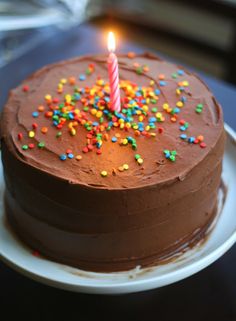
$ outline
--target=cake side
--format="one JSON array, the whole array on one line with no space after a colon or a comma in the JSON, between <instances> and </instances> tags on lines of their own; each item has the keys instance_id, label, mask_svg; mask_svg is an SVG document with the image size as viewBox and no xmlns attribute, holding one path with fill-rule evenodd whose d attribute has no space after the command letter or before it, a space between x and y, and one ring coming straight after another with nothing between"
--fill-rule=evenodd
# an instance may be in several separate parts
<instances>
[{"instance_id":1,"label":"cake side","mask_svg":"<svg viewBox=\"0 0 236 321\"><path fill-rule=\"evenodd\" d=\"M79 88L93 88L93 84L100 80L107 81L105 56L83 57L44 68L25 81L28 91L22 91L22 86L13 91L5 108L1 122L2 157L7 188L6 197L7 214L13 226L27 244L54 260L89 270L125 270L140 265L144 266L152 264L199 239L215 216L224 144L224 135L222 111L207 87L194 75L183 69L168 63L150 54L145 54L131 58L124 56L119 57L121 83L129 80L126 86L134 84L137 95L133 97L127 96L127 89L120 89L123 93L123 110L133 109L130 100L140 103L140 87L146 91L150 88L150 96L142 97L142 112L148 107L147 113L131 114L133 120L124 122L127 127L112 126L108 132L108 139L103 139L102 143L101 154L96 154L98 147L95 143L92 152L81 152L86 144L87 134L91 132L79 124L76 135L72 136L68 126L71 120L66 120L66 125L58 129L49 117L44 116L48 110L54 111L59 102L45 104L45 94L64 100L64 95L68 94L73 95L74 87L70 85L64 85L64 93L58 94L57 80L75 78ZM61 160L60 156L66 153L66 149L70 149L74 156L79 152L82 156L82 160L72 159ZM93 62L94 73L86 76L86 80L76 80L81 73ZM95 122L101 119L91 113L91 109L96 109L93 102L85 112L89 120ZM132 122L143 123L144 132L157 134L155 136L143 135L141 130L132 128ZM137 150L133 149L131 144L122 144L123 140L130 136L135 139ZM45 106L43 114L32 120L32 115L39 106ZM167 157L166 150L178 152L174 161ZM33 122L38 124L34 137L29 137ZM83 111L85 102L78 101L78 109ZM140 165L135 157L138 153L144 162ZM25 150L21 146L32 144L36 147ZM189 142L191 137L196 139L200 137L198 142ZM128 169L119 170L124 164L128 164ZM19 132L24 132L23 140L19 139ZM113 117L113 124L119 118L114 113ZM104 177L99 174L105 170L108 175ZM46 134L41 131L44 126L48 129ZM59 131L63 132L60 138L56 136ZM36 145L43 141L43 148ZM140 73L140 67L147 70ZM111 141L113 137L117 138L116 142ZM98 107L98 111L107 110Z\"/></svg>"}]
</instances>

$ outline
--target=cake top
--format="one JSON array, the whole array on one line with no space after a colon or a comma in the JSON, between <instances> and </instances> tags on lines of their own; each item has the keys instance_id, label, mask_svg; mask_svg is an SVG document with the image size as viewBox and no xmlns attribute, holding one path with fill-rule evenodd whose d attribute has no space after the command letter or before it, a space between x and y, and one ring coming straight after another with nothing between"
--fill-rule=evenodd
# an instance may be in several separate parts
<instances>
[{"instance_id":1,"label":"cake top","mask_svg":"<svg viewBox=\"0 0 236 321\"><path fill-rule=\"evenodd\" d=\"M197 76L177 66L148 53L140 55L130 53L118 56L119 66L121 98L121 112L111 112L110 105L107 60L107 56L85 56L47 66L35 73L20 86L12 91L3 113L1 134L14 154L22 161L43 171L75 184L81 184L97 188L109 188L113 189L134 188L154 184L173 179L183 179L194 166L206 157L210 149L216 144L223 127L222 112L209 89Z\"/></svg>"}]
</instances>

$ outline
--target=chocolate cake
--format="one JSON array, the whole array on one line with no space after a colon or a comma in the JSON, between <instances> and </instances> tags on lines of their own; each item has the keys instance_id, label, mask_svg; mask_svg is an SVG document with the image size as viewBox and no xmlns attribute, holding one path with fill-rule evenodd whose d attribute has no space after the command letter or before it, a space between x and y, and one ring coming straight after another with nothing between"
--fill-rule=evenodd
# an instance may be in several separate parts
<instances>
[{"instance_id":1,"label":"chocolate cake","mask_svg":"<svg viewBox=\"0 0 236 321\"><path fill-rule=\"evenodd\" d=\"M137 266L144 267L160 263L201 240L216 214L218 189L220 185L225 136L221 108L208 88L197 76L181 67L162 60L158 57L147 53L140 55L130 54L118 56L121 94L121 112L111 111L106 56L85 56L47 66L35 73L10 93L9 98L1 116L1 146L6 186L5 199L5 211L10 224L20 238L31 248L51 260L90 271L115 271L131 269Z\"/></svg>"}]
</instances>

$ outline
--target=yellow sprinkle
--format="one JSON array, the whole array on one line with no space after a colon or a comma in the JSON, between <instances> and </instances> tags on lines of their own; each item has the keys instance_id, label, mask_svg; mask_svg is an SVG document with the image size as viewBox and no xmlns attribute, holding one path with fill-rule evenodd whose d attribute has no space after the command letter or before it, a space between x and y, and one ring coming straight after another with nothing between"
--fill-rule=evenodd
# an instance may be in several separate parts
<instances>
[{"instance_id":1,"label":"yellow sprinkle","mask_svg":"<svg viewBox=\"0 0 236 321\"><path fill-rule=\"evenodd\" d=\"M176 89L176 94L179 95L181 94L181 91L178 89Z\"/></svg>"},{"instance_id":2,"label":"yellow sprinkle","mask_svg":"<svg viewBox=\"0 0 236 321\"><path fill-rule=\"evenodd\" d=\"M143 110L147 112L149 108L147 107L149 106L145 105L142 107Z\"/></svg>"},{"instance_id":3,"label":"yellow sprinkle","mask_svg":"<svg viewBox=\"0 0 236 321\"><path fill-rule=\"evenodd\" d=\"M51 95L47 94L46 96L45 94L45 99L47 100L51 100L52 99Z\"/></svg>"},{"instance_id":4,"label":"yellow sprinkle","mask_svg":"<svg viewBox=\"0 0 236 321\"><path fill-rule=\"evenodd\" d=\"M33 131L29 131L28 135L31 139L32 138L35 136L35 132Z\"/></svg>"},{"instance_id":5,"label":"yellow sprinkle","mask_svg":"<svg viewBox=\"0 0 236 321\"><path fill-rule=\"evenodd\" d=\"M189 86L189 82L187 81L183 81L183 83L182 83L184 87L185 87Z\"/></svg>"},{"instance_id":6,"label":"yellow sprinkle","mask_svg":"<svg viewBox=\"0 0 236 321\"><path fill-rule=\"evenodd\" d=\"M125 171L124 170L124 168L125 167L122 166L118 167L118 170L121 172Z\"/></svg>"},{"instance_id":7,"label":"yellow sprinkle","mask_svg":"<svg viewBox=\"0 0 236 321\"><path fill-rule=\"evenodd\" d=\"M97 111L96 114L97 119L98 118L102 117L103 113L102 111Z\"/></svg>"},{"instance_id":8,"label":"yellow sprinkle","mask_svg":"<svg viewBox=\"0 0 236 321\"><path fill-rule=\"evenodd\" d=\"M76 130L73 128L71 128L70 133L73 137L74 136L76 135Z\"/></svg>"},{"instance_id":9,"label":"yellow sprinkle","mask_svg":"<svg viewBox=\"0 0 236 321\"><path fill-rule=\"evenodd\" d=\"M93 116L94 115L97 113L97 110L93 108L93 110L92 108L90 112Z\"/></svg>"},{"instance_id":10,"label":"yellow sprinkle","mask_svg":"<svg viewBox=\"0 0 236 321\"><path fill-rule=\"evenodd\" d=\"M100 171L102 172L100 173L102 177L106 177L107 175L107 171L103 170L104 171Z\"/></svg>"},{"instance_id":11,"label":"yellow sprinkle","mask_svg":"<svg viewBox=\"0 0 236 321\"><path fill-rule=\"evenodd\" d=\"M63 78L60 80L61 85L62 84L66 84L67 83L67 79Z\"/></svg>"},{"instance_id":12,"label":"yellow sprinkle","mask_svg":"<svg viewBox=\"0 0 236 321\"><path fill-rule=\"evenodd\" d=\"M183 108L183 102L182 101L178 101L176 104L176 106L181 108L182 106Z\"/></svg>"},{"instance_id":13,"label":"yellow sprinkle","mask_svg":"<svg viewBox=\"0 0 236 321\"><path fill-rule=\"evenodd\" d=\"M149 131L150 130L150 126L148 124L145 128L146 131Z\"/></svg>"},{"instance_id":14,"label":"yellow sprinkle","mask_svg":"<svg viewBox=\"0 0 236 321\"><path fill-rule=\"evenodd\" d=\"M144 119L144 118L141 114L141 116L139 116L139 120L141 123Z\"/></svg>"},{"instance_id":15,"label":"yellow sprinkle","mask_svg":"<svg viewBox=\"0 0 236 321\"><path fill-rule=\"evenodd\" d=\"M129 123L127 123L125 124L126 128L131 128L131 124Z\"/></svg>"},{"instance_id":16,"label":"yellow sprinkle","mask_svg":"<svg viewBox=\"0 0 236 321\"><path fill-rule=\"evenodd\" d=\"M124 139L123 139L122 143L123 145L127 145L128 144L128 140L126 138Z\"/></svg>"},{"instance_id":17,"label":"yellow sprinkle","mask_svg":"<svg viewBox=\"0 0 236 321\"><path fill-rule=\"evenodd\" d=\"M129 165L128 164L124 164L123 166L124 170L128 170L129 169Z\"/></svg>"},{"instance_id":18,"label":"yellow sprinkle","mask_svg":"<svg viewBox=\"0 0 236 321\"><path fill-rule=\"evenodd\" d=\"M138 158L137 161L139 165L143 164L143 159L142 158Z\"/></svg>"},{"instance_id":19,"label":"yellow sprinkle","mask_svg":"<svg viewBox=\"0 0 236 321\"><path fill-rule=\"evenodd\" d=\"M166 110L169 108L169 104L168 103L164 103L163 105L163 109Z\"/></svg>"},{"instance_id":20,"label":"yellow sprinkle","mask_svg":"<svg viewBox=\"0 0 236 321\"><path fill-rule=\"evenodd\" d=\"M154 85L155 81L154 83L154 80L151 80L150 83L151 86Z\"/></svg>"},{"instance_id":21,"label":"yellow sprinkle","mask_svg":"<svg viewBox=\"0 0 236 321\"><path fill-rule=\"evenodd\" d=\"M162 118L162 114L159 112L158 111L155 115L158 119Z\"/></svg>"}]
</instances>

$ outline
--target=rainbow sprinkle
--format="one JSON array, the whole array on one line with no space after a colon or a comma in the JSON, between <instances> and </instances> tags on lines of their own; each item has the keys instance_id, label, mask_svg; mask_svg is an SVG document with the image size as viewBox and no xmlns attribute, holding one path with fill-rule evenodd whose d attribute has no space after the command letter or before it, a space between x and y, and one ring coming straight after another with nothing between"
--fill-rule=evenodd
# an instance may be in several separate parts
<instances>
[{"instance_id":1,"label":"rainbow sprinkle","mask_svg":"<svg viewBox=\"0 0 236 321\"><path fill-rule=\"evenodd\" d=\"M98 76L94 84L91 88L87 86L81 87L76 85L77 80L84 82L95 70L95 64L89 64L85 72L76 77L72 76L60 79L57 85L57 92L60 98L54 97L48 92L44 97L44 104L40 104L32 114L32 118L36 120L39 117L44 117L51 121L52 125L58 132L54 135L59 142L62 136L62 128L67 127L68 132L72 137L77 135L82 126L86 131L85 144L80 152L85 154L91 152L96 152L97 155L101 155L103 143L109 141L122 147L129 147L134 151L138 150L138 144L137 137L142 136L148 139L152 139L164 132L164 128L160 125L167 121L178 124L181 133L179 137L181 141L191 144L198 144L202 149L207 146L202 135L196 137L187 135L190 126L188 122L183 119L178 119L187 101L185 94L185 90L189 85L187 80L178 81L176 89L176 103L172 107L165 101L160 107L159 98L162 88L169 85L165 75L161 74L157 75L157 83L153 80L146 86L142 86L127 80L120 80L120 89L123 93L121 100L121 112L112 112L110 109L110 90L109 83ZM63 152L58 157L62 162L71 159L78 161L82 160L80 153L69 150ZM163 152L165 158L172 162L176 162L177 151L165 149ZM134 61L133 66L137 74L141 75L149 70L148 65L140 65ZM32 140L37 134L38 125L35 121L32 125L32 130L28 131L27 136ZM184 70L180 69L170 75L171 78L176 79L185 75ZM134 153L134 160L139 165L144 164L144 159L138 154ZM26 151L35 147L33 143L21 145L22 150ZM129 164L123 164L117 168L120 173L129 169ZM203 111L203 104L200 103L195 106L196 113L201 114ZM44 126L38 129L38 130L45 135L49 132L50 127ZM46 146L42 140L37 145L38 149L42 149ZM73 90L72 95L66 92L67 86L72 86ZM100 172L101 177L108 177L108 172L104 170ZM135 53L128 53L129 59L135 59ZM23 133L18 133L17 137L21 142L23 139ZM26 85L21 88L23 92L29 91L29 87ZM116 128L116 133L111 136L110 131ZM116 175L116 169L113 169L111 174Z\"/></svg>"}]
</instances>

